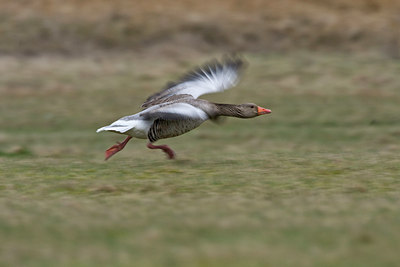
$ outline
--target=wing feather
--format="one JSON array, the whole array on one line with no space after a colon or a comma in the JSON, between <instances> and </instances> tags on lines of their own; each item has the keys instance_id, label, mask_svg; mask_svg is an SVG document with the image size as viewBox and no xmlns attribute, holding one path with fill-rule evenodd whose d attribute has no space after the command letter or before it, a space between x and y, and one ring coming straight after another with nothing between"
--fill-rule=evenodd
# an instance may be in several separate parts
<instances>
[{"instance_id":1,"label":"wing feather","mask_svg":"<svg viewBox=\"0 0 400 267\"><path fill-rule=\"evenodd\" d=\"M199 108L193 106L187 103L183 103L177 102L179 103L171 103L161 104L157 106L153 106L146 110L141 112L140 115L143 119L148 119L153 120L157 119L172 120L183 120L187 119L194 120L206 120L209 118L206 112L205 112Z\"/></svg>"},{"instance_id":2,"label":"wing feather","mask_svg":"<svg viewBox=\"0 0 400 267\"><path fill-rule=\"evenodd\" d=\"M143 107L148 107L153 102L158 102L162 99L170 97L174 95L179 95L183 94L190 95L196 98L204 94L220 92L235 86L239 80L240 72L243 68L245 62L241 59L236 57L230 57L221 62L215 61L207 64L199 68L188 73L177 82L175 83L169 83L166 88L161 91L150 96L142 106Z\"/></svg>"}]
</instances>

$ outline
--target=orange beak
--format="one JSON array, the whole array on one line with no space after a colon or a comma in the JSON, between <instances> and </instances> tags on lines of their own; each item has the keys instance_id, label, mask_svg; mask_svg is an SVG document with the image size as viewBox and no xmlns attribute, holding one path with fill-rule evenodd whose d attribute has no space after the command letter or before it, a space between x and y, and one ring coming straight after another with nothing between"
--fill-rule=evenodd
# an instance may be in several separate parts
<instances>
[{"instance_id":1,"label":"orange beak","mask_svg":"<svg viewBox=\"0 0 400 267\"><path fill-rule=\"evenodd\" d=\"M271 112L271 110L270 109L266 109L258 106L258 115L270 114Z\"/></svg>"}]
</instances>

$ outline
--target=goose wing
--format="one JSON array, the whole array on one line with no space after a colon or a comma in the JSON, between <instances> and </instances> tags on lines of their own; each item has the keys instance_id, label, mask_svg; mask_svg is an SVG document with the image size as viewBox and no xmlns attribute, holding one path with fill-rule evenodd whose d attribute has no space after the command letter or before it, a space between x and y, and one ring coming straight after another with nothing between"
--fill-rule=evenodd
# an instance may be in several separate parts
<instances>
[{"instance_id":1,"label":"goose wing","mask_svg":"<svg viewBox=\"0 0 400 267\"><path fill-rule=\"evenodd\" d=\"M220 62L216 60L192 71L183 76L178 82L170 83L161 91L150 96L142 106L145 108L157 103L163 102L162 100L173 97L180 97L180 95L189 95L196 98L204 94L220 92L235 86L239 80L240 72L243 68L244 64L243 59L231 57L232 58L227 58Z\"/></svg>"},{"instance_id":2,"label":"goose wing","mask_svg":"<svg viewBox=\"0 0 400 267\"><path fill-rule=\"evenodd\" d=\"M154 106L150 107L150 108L139 113L139 116L144 119L149 120L161 119L168 120L183 120L187 119L196 120L206 120L209 118L206 112L201 109L194 106L188 103L178 102L170 102L168 103L161 104Z\"/></svg>"}]
</instances>

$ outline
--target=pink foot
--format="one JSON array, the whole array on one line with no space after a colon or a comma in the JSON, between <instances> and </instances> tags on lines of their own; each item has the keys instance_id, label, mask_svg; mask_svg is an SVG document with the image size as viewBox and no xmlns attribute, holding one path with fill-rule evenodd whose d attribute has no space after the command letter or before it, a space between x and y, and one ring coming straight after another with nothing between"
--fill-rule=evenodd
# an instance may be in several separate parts
<instances>
[{"instance_id":1,"label":"pink foot","mask_svg":"<svg viewBox=\"0 0 400 267\"><path fill-rule=\"evenodd\" d=\"M121 143L117 142L117 144L112 146L108 149L106 150L105 155L105 160L107 160L112 156L123 149L128 142L128 141L133 137L129 136Z\"/></svg>"},{"instance_id":2,"label":"pink foot","mask_svg":"<svg viewBox=\"0 0 400 267\"><path fill-rule=\"evenodd\" d=\"M147 146L150 149L162 149L164 153L166 153L169 159L173 159L175 158L175 154L173 150L169 147L166 145L153 145L152 143L148 143Z\"/></svg>"}]
</instances>

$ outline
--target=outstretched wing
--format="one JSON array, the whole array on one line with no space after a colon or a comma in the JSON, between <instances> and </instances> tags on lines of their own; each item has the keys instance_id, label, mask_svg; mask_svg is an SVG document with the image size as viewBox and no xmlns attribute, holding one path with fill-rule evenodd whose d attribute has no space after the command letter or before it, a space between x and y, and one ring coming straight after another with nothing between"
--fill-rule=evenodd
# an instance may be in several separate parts
<instances>
[{"instance_id":1,"label":"outstretched wing","mask_svg":"<svg viewBox=\"0 0 400 267\"><path fill-rule=\"evenodd\" d=\"M196 98L204 94L220 92L230 88L236 85L238 81L240 72L244 65L243 59L233 57L227 58L221 62L215 61L201 67L188 73L177 82L168 84L166 88L159 92L149 97L141 107L146 107L150 106L154 103L159 102L163 99L176 95L190 95Z\"/></svg>"}]
</instances>

